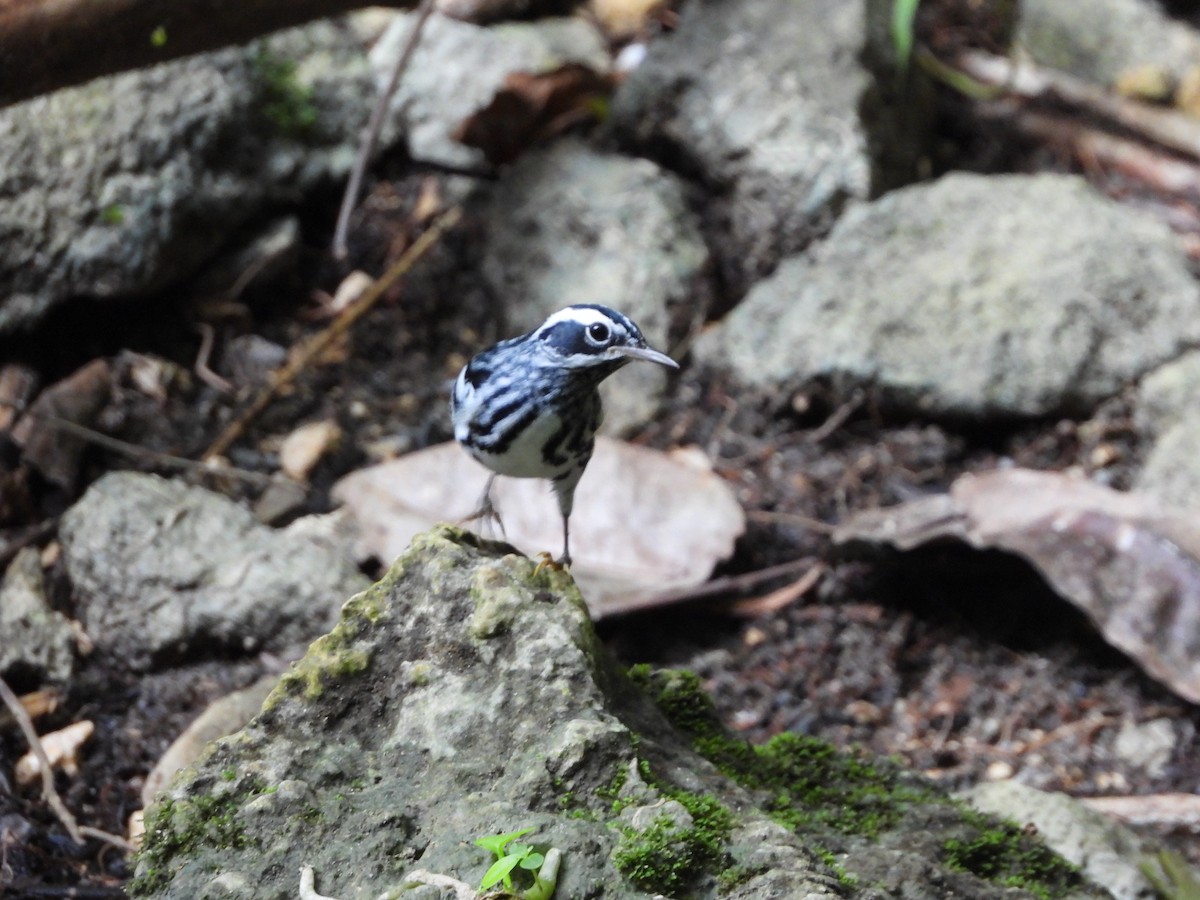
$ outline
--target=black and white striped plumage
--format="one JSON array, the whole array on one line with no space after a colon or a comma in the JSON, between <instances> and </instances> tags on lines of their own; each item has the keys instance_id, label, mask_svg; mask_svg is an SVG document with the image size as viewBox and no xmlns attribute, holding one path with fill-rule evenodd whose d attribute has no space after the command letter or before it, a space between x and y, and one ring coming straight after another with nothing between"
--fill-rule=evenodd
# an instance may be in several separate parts
<instances>
[{"instance_id":1,"label":"black and white striped plumage","mask_svg":"<svg viewBox=\"0 0 1200 900\"><path fill-rule=\"evenodd\" d=\"M564 544L561 563L570 563L568 524L577 485L592 454L595 434L602 417L599 383L630 361L640 359L677 369L677 364L664 354L649 348L638 327L625 315L601 305L575 305L556 312L532 332L500 343L474 356L457 377L450 406L456 440L478 461L499 475L550 479L563 519ZM481 510L491 513L489 480Z\"/></svg>"}]
</instances>

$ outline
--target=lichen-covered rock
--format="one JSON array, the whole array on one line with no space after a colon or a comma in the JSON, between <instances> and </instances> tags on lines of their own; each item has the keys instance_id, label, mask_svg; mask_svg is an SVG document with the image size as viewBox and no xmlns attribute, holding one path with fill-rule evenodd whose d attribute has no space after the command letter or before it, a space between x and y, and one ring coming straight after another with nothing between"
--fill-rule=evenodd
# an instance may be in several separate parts
<instances>
[{"instance_id":1,"label":"lichen-covered rock","mask_svg":"<svg viewBox=\"0 0 1200 900\"><path fill-rule=\"evenodd\" d=\"M0 675L60 683L67 683L74 664L74 640L71 624L66 617L51 608L46 598L40 556L35 548L26 548L16 555L0 582Z\"/></svg>"},{"instance_id":2,"label":"lichen-covered rock","mask_svg":"<svg viewBox=\"0 0 1200 900\"><path fill-rule=\"evenodd\" d=\"M697 358L732 371L743 384L784 387L823 377L841 390L874 385L886 404L912 414L1028 416L1083 411L1200 340L1200 292L1180 244L1164 223L1102 197L1079 178L1055 175L991 177L954 173L935 182L902 189L849 211L822 245L789 260L696 344Z\"/></svg>"},{"instance_id":3,"label":"lichen-covered rock","mask_svg":"<svg viewBox=\"0 0 1200 900\"><path fill-rule=\"evenodd\" d=\"M391 102L390 115L384 134L402 134L415 159L466 168L487 166L483 152L455 141L451 136L464 119L487 106L510 73L521 72L539 76L567 64L580 64L602 72L608 69L610 57L603 38L595 26L581 18L554 18L483 26L436 15L427 20L409 66ZM400 14L372 49L370 57L379 86L386 84L419 16L417 13Z\"/></svg>"},{"instance_id":4,"label":"lichen-covered rock","mask_svg":"<svg viewBox=\"0 0 1200 900\"><path fill-rule=\"evenodd\" d=\"M98 647L141 669L176 659L286 649L319 635L333 625L342 598L366 585L365 578L339 549L300 533L302 527L278 531L259 524L248 510L213 492L156 476L118 471L99 479L63 517L60 533L64 561L88 634Z\"/></svg>"},{"instance_id":5,"label":"lichen-covered rock","mask_svg":"<svg viewBox=\"0 0 1200 900\"><path fill-rule=\"evenodd\" d=\"M1200 396L1200 351L1191 351L1160 367L1145 377L1139 386L1135 411L1135 421L1149 446L1141 469L1135 479L1135 487L1158 498L1166 505L1178 508L1200 509L1200 408L1195 400Z\"/></svg>"},{"instance_id":6,"label":"lichen-covered rock","mask_svg":"<svg viewBox=\"0 0 1200 900\"><path fill-rule=\"evenodd\" d=\"M925 119L918 107L878 97L881 87L863 62L872 55L873 20L889 18L890 5L874 0L823 0L801 3L788 0L698 0L685 7L679 29L650 46L647 58L620 87L613 102L613 125L623 143L709 185L715 198L711 214L724 282L737 294L773 268L782 256L797 251L826 230L850 201L865 199L875 190L911 180ZM894 71L881 76L894 84L900 81Z\"/></svg>"},{"instance_id":7,"label":"lichen-covered rock","mask_svg":"<svg viewBox=\"0 0 1200 900\"><path fill-rule=\"evenodd\" d=\"M608 661L570 577L445 525L419 537L381 582L345 603L341 620L283 679L245 730L218 743L152 807L132 895L159 898L229 897L267 900L295 897L300 866L312 865L320 893L344 900L406 896L421 871L477 885L493 859L474 839L531 827L522 840L563 857L555 896L572 898L727 897L761 900L913 897L912 881L881 891L876 885L889 870L920 871L955 895L986 900L1027 896L945 867L937 856L946 837L978 834L982 817L972 824L936 790L907 775L840 754L825 744L792 736L760 752L724 733L694 677L637 672L635 684ZM1054 858L1007 825L1004 840L1054 869ZM1060 866L1056 891L1097 898ZM896 830L913 806L921 808L919 842ZM997 878L1012 874L993 854L987 862ZM880 850L872 841L887 832L893 843ZM445 896L427 885L411 896Z\"/></svg>"},{"instance_id":8,"label":"lichen-covered rock","mask_svg":"<svg viewBox=\"0 0 1200 900\"><path fill-rule=\"evenodd\" d=\"M0 333L27 326L57 302L73 297L109 298L144 295L188 274L272 204L296 201L306 191L349 171L355 143L375 93L360 37L352 29L321 22L281 33L243 47L205 54L90 82L0 110L0 324Z\"/></svg>"},{"instance_id":9,"label":"lichen-covered rock","mask_svg":"<svg viewBox=\"0 0 1200 900\"><path fill-rule=\"evenodd\" d=\"M1176 78L1195 66L1200 55L1200 33L1164 11L1162 4L1148 0L1093 0L1085 4L1060 0L1022 0L1017 38L1020 47L1040 63L1103 84L1112 84L1125 72L1147 65L1161 67Z\"/></svg>"},{"instance_id":10,"label":"lichen-covered rock","mask_svg":"<svg viewBox=\"0 0 1200 900\"><path fill-rule=\"evenodd\" d=\"M977 785L962 794L963 798L980 810L1023 823L1030 822L1056 851L1082 868L1096 883L1105 885L1113 895L1121 900L1151 900L1159 895L1140 867L1152 849L1130 829L1094 810L1088 809L1082 801L1065 794L1044 792L1012 780Z\"/></svg>"}]
</instances>

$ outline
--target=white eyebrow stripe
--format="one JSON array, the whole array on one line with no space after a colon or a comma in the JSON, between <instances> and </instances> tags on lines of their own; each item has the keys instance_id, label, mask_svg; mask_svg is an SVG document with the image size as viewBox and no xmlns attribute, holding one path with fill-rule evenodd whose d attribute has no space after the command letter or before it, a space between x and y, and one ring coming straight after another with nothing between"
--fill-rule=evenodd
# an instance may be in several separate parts
<instances>
[{"instance_id":1,"label":"white eyebrow stripe","mask_svg":"<svg viewBox=\"0 0 1200 900\"><path fill-rule=\"evenodd\" d=\"M573 308L569 307L558 311L545 320L537 330L542 332L562 322L569 321L576 322L585 326L599 322L612 325L621 325L606 314L592 308Z\"/></svg>"}]
</instances>

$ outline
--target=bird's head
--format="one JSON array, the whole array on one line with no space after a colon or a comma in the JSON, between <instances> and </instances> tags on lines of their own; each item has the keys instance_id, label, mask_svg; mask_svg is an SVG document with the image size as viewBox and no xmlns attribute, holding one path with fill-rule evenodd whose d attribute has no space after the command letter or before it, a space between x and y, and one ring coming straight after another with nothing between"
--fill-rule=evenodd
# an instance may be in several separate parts
<instances>
[{"instance_id":1,"label":"bird's head","mask_svg":"<svg viewBox=\"0 0 1200 900\"><path fill-rule=\"evenodd\" d=\"M608 307L588 304L566 307L552 315L532 333L531 337L545 355L556 365L569 369L594 370L598 373L608 374L632 360L643 360L678 369L678 364L665 354L650 348L637 325L625 315Z\"/></svg>"}]
</instances>

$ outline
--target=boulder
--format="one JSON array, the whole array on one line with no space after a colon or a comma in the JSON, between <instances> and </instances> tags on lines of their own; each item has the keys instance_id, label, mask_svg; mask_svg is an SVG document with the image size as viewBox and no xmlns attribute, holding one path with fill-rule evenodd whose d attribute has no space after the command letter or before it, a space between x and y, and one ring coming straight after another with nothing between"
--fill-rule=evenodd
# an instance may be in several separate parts
<instances>
[{"instance_id":1,"label":"boulder","mask_svg":"<svg viewBox=\"0 0 1200 900\"><path fill-rule=\"evenodd\" d=\"M621 898L903 898L936 892L987 900L1030 896L1007 885L1052 885L1056 897L1103 897L1028 835L957 807L932 785L883 763L841 753L820 742L792 734L758 750L724 732L694 675L636 670L626 675L604 653L571 577L446 525L419 536L379 583L345 603L340 623L285 675L255 719L243 731L217 742L149 810L146 841L130 891L133 897L180 898L211 896L265 900L295 897L301 868L311 868L320 894L342 898L470 896L495 858L477 839L522 831L518 842L558 862L555 896ZM957 869L941 862L947 849L981 839L1011 848L987 854L989 882L971 873L968 854Z\"/></svg>"},{"instance_id":2,"label":"boulder","mask_svg":"<svg viewBox=\"0 0 1200 900\"><path fill-rule=\"evenodd\" d=\"M141 473L113 472L99 479L63 517L60 533L64 561L85 628L99 650L112 654L136 669L157 667L184 659L255 653L264 649L280 652L318 636L335 622L340 601L367 582L339 547L306 535L303 519L281 532L259 524L248 510L220 495L179 482Z\"/></svg>"},{"instance_id":3,"label":"boulder","mask_svg":"<svg viewBox=\"0 0 1200 900\"><path fill-rule=\"evenodd\" d=\"M905 188L848 211L825 242L807 254L789 258L771 278L759 284L733 312L696 343L698 359L730 370L741 384L785 388L817 379L827 379L839 393L874 386L885 404L903 414L983 418L1081 413L1200 340L1200 292L1181 244L1163 222L1103 197L1079 178L1052 174L988 176L961 173Z\"/></svg>"}]
</instances>

